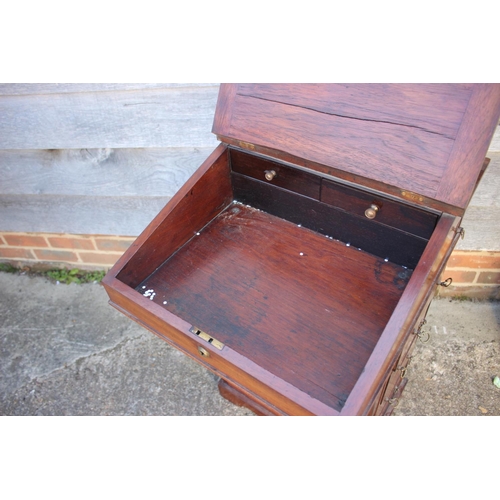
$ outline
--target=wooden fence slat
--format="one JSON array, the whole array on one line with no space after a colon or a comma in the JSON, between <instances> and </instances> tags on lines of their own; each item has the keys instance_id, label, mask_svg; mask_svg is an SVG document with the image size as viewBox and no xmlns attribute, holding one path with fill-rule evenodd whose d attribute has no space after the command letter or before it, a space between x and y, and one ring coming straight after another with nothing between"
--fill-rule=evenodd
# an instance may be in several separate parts
<instances>
[{"instance_id":1,"label":"wooden fence slat","mask_svg":"<svg viewBox=\"0 0 500 500\"><path fill-rule=\"evenodd\" d=\"M470 202L468 210L472 207L485 207L486 210L489 207L500 207L500 151L498 152L488 151L487 156L491 160L485 173Z\"/></svg>"},{"instance_id":2,"label":"wooden fence slat","mask_svg":"<svg viewBox=\"0 0 500 500\"><path fill-rule=\"evenodd\" d=\"M0 231L65 233L76 234L96 234L130 236L138 236L142 231L166 204L171 197L102 197L31 195L7 195L0 197Z\"/></svg>"},{"instance_id":3,"label":"wooden fence slat","mask_svg":"<svg viewBox=\"0 0 500 500\"><path fill-rule=\"evenodd\" d=\"M492 140L489 148L489 152L491 151L496 152L500 152L500 124L497 128Z\"/></svg>"},{"instance_id":4,"label":"wooden fence slat","mask_svg":"<svg viewBox=\"0 0 500 500\"><path fill-rule=\"evenodd\" d=\"M104 148L171 147L216 147L217 141L211 130L218 91L218 87L150 89L129 91L0 96L0 149L49 149Z\"/></svg>"},{"instance_id":5,"label":"wooden fence slat","mask_svg":"<svg viewBox=\"0 0 500 500\"><path fill-rule=\"evenodd\" d=\"M469 206L461 225L465 230L465 238L457 243L457 250L477 250L500 251L500 226L498 222L500 219L500 206L481 207L473 206Z\"/></svg>"},{"instance_id":6,"label":"wooden fence slat","mask_svg":"<svg viewBox=\"0 0 500 500\"><path fill-rule=\"evenodd\" d=\"M0 195L18 194L33 195L46 194L90 196L173 196L190 176L212 152L214 148L166 148L126 149L17 150L0 150Z\"/></svg>"},{"instance_id":7,"label":"wooden fence slat","mask_svg":"<svg viewBox=\"0 0 500 500\"><path fill-rule=\"evenodd\" d=\"M219 85L212 83L0 83L0 96L11 95L51 94L61 93L80 92L118 91L127 90L158 89L163 89L189 87L213 87Z\"/></svg>"}]
</instances>

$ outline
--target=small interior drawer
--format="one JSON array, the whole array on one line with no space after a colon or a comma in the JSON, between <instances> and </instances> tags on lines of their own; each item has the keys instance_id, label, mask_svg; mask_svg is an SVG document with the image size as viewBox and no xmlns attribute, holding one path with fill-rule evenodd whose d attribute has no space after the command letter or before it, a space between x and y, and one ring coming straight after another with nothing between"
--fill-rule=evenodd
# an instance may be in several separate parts
<instances>
[{"instance_id":1,"label":"small interior drawer","mask_svg":"<svg viewBox=\"0 0 500 500\"><path fill-rule=\"evenodd\" d=\"M378 208L373 221L390 226L420 237L429 239L437 223L437 215L387 199L378 195L365 192L325 179L322 179L321 201L332 206L339 208L353 214L366 217L365 211L374 205Z\"/></svg>"},{"instance_id":2,"label":"small interior drawer","mask_svg":"<svg viewBox=\"0 0 500 500\"><path fill-rule=\"evenodd\" d=\"M235 150L231 150L231 167L232 171L270 184L282 188L301 194L314 199L319 200L320 194L321 179L319 176L269 160L251 155Z\"/></svg>"}]
</instances>

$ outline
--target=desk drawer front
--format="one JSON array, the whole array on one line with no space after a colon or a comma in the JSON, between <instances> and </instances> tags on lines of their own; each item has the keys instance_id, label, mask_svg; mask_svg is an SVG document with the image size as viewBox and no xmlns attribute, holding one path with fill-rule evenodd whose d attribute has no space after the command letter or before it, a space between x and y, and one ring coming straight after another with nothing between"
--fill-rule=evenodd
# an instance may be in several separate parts
<instances>
[{"instance_id":1,"label":"desk drawer front","mask_svg":"<svg viewBox=\"0 0 500 500\"><path fill-rule=\"evenodd\" d=\"M373 222L384 224L401 230L420 237L429 239L437 223L437 216L433 214L402 204L396 202L377 195L362 191L324 179L322 179L321 201L345 211L359 216L366 217L365 211L373 205L378 206Z\"/></svg>"},{"instance_id":2,"label":"desk drawer front","mask_svg":"<svg viewBox=\"0 0 500 500\"><path fill-rule=\"evenodd\" d=\"M392 200L388 198L326 179L318 175L264 158L248 154L231 148L230 152L232 172L314 199L353 215L360 217L375 225L382 224L424 239L428 240L435 228L438 216L429 212ZM370 221L365 212L375 205L374 217Z\"/></svg>"},{"instance_id":3,"label":"desk drawer front","mask_svg":"<svg viewBox=\"0 0 500 500\"><path fill-rule=\"evenodd\" d=\"M312 198L319 200L320 194L321 178L316 175L275 162L262 158L240 152L235 150L231 150L231 167L232 171L252 178Z\"/></svg>"}]
</instances>

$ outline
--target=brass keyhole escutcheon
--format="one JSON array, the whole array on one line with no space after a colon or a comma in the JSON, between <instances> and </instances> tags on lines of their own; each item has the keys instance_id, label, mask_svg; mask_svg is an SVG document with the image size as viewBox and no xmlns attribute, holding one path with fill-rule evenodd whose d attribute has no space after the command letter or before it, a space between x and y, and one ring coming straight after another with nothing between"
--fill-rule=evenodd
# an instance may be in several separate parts
<instances>
[{"instance_id":1,"label":"brass keyhole escutcheon","mask_svg":"<svg viewBox=\"0 0 500 500\"><path fill-rule=\"evenodd\" d=\"M372 204L365 212L365 216L369 219L374 219L376 216L379 209L379 206Z\"/></svg>"},{"instance_id":2,"label":"brass keyhole escutcheon","mask_svg":"<svg viewBox=\"0 0 500 500\"><path fill-rule=\"evenodd\" d=\"M200 346L198 346L198 351L201 356L205 357L209 357L210 355L210 354L207 350Z\"/></svg>"},{"instance_id":3,"label":"brass keyhole escutcheon","mask_svg":"<svg viewBox=\"0 0 500 500\"><path fill-rule=\"evenodd\" d=\"M267 181L271 181L275 178L277 174L275 170L266 170L265 173L265 178Z\"/></svg>"}]
</instances>

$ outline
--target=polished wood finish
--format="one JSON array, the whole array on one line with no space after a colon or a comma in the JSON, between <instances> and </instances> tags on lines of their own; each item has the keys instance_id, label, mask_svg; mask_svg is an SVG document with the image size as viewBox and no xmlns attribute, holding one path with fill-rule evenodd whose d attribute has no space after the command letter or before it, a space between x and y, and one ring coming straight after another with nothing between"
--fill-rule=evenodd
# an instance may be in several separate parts
<instances>
[{"instance_id":1,"label":"polished wood finish","mask_svg":"<svg viewBox=\"0 0 500 500\"><path fill-rule=\"evenodd\" d=\"M477 85L445 84L400 85L396 84L359 84L353 85L327 84L294 85L226 84L221 87L213 130L225 142L235 141L240 147L255 150L265 147L269 154L286 160L282 152L312 163L335 168L334 173L348 180L356 176L361 184L367 185L366 180L374 181L374 186L384 192L390 192L404 199L403 191L417 194L413 201L418 204L426 203L426 199L434 199L437 207L453 206L457 214L463 213L471 196L500 113L500 84ZM218 120L219 112L224 115L224 119ZM398 187L398 192L386 186Z\"/></svg>"},{"instance_id":2,"label":"polished wood finish","mask_svg":"<svg viewBox=\"0 0 500 500\"><path fill-rule=\"evenodd\" d=\"M498 86L456 85L391 86L279 85L222 85L213 129L228 142L218 147L133 244L103 280L112 305L222 378L221 394L265 415L388 415L406 382L404 373L421 322L440 281L441 273L460 235L461 216L482 168L476 164L488 135L497 100ZM467 145L472 139L470 171L461 178ZM365 204L380 203L375 220L364 217ZM489 103L483 126L471 111Z\"/></svg>"},{"instance_id":3,"label":"polished wood finish","mask_svg":"<svg viewBox=\"0 0 500 500\"><path fill-rule=\"evenodd\" d=\"M314 199L320 200L321 181L321 177L274 161L245 153L231 148L230 155L231 168L233 172L245 175L264 182L268 182L272 185L295 192ZM274 176L270 181L266 179L266 172L274 172Z\"/></svg>"},{"instance_id":4,"label":"polished wood finish","mask_svg":"<svg viewBox=\"0 0 500 500\"><path fill-rule=\"evenodd\" d=\"M162 262L190 239L232 201L232 190L229 175L227 149L221 144L207 159L199 169L158 215L114 267L120 269L119 279L133 287L157 268L158 262ZM129 261L133 255L133 262Z\"/></svg>"},{"instance_id":5,"label":"polished wood finish","mask_svg":"<svg viewBox=\"0 0 500 500\"><path fill-rule=\"evenodd\" d=\"M244 356L226 346L221 352L206 342L201 343L199 338L190 331L191 325L143 296L108 273L107 278L103 283L110 298L110 303L113 307L210 370L216 375L225 379L242 392L262 402L269 411L278 415L323 415L338 416L339 412L262 368ZM201 345L210 353L210 357L201 357L197 348Z\"/></svg>"},{"instance_id":6,"label":"polished wood finish","mask_svg":"<svg viewBox=\"0 0 500 500\"><path fill-rule=\"evenodd\" d=\"M139 292L151 288L157 293L153 300L175 314L299 389L339 411L359 376L411 275L411 271L340 242L328 239L314 232L258 210L234 204L214 219L198 236L178 251L135 289Z\"/></svg>"},{"instance_id":7,"label":"polished wood finish","mask_svg":"<svg viewBox=\"0 0 500 500\"><path fill-rule=\"evenodd\" d=\"M392 315L385 328L379 341L349 397L343 410L343 415L351 415L364 414L372 403L375 395L380 389L386 376L394 365L405 341L429 301L435 294L440 275L454 247L459 236L457 232L459 225L460 219L449 215L443 215L421 258L420 264L415 270Z\"/></svg>"},{"instance_id":8,"label":"polished wood finish","mask_svg":"<svg viewBox=\"0 0 500 500\"><path fill-rule=\"evenodd\" d=\"M426 239L430 237L435 227L438 216L426 210L422 210L383 196L378 193L372 193L336 182L297 168L290 167L281 163L257 156L248 154L230 147L230 156L231 170L236 173L251 177L274 186L280 187L317 200L353 214L364 217L366 209L375 203L379 210L374 222L387 225ZM272 181L266 178L266 172L273 172Z\"/></svg>"},{"instance_id":9,"label":"polished wood finish","mask_svg":"<svg viewBox=\"0 0 500 500\"><path fill-rule=\"evenodd\" d=\"M242 202L325 235L398 264L412 269L416 266L427 243L426 239L375 222L366 218L337 209L332 206L266 183L233 173L232 177L235 198Z\"/></svg>"},{"instance_id":10,"label":"polished wood finish","mask_svg":"<svg viewBox=\"0 0 500 500\"><path fill-rule=\"evenodd\" d=\"M477 184L478 177L480 176L485 156L495 129L499 122L500 110L500 84L478 84L474 88L462 121L441 182L435 197L457 206L466 207Z\"/></svg>"},{"instance_id":11,"label":"polished wood finish","mask_svg":"<svg viewBox=\"0 0 500 500\"><path fill-rule=\"evenodd\" d=\"M377 206L378 210L373 220L374 224L383 224L423 238L429 239L433 232L438 219L436 214L394 201L384 197L377 193L370 193L324 179L322 183L321 194L321 201L338 208L364 218L366 210L373 204Z\"/></svg>"},{"instance_id":12,"label":"polished wood finish","mask_svg":"<svg viewBox=\"0 0 500 500\"><path fill-rule=\"evenodd\" d=\"M241 407L245 407L249 409L259 416L272 416L276 415L265 406L251 398L234 387L223 379L220 379L218 385L219 392L221 396L236 405Z\"/></svg>"}]
</instances>

